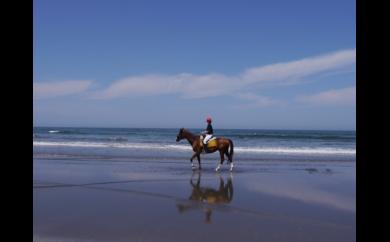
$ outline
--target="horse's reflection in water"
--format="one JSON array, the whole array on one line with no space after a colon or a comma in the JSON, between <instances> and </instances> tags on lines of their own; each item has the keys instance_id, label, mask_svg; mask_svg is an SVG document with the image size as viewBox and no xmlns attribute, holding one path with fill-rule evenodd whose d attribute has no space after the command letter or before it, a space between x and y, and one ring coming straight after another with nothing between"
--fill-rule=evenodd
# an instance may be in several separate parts
<instances>
[{"instance_id":1,"label":"horse's reflection in water","mask_svg":"<svg viewBox=\"0 0 390 242\"><path fill-rule=\"evenodd\" d=\"M217 207L214 205L218 205L227 204L231 202L233 198L233 190L232 175L227 179L227 183L225 184L224 180L220 174L218 174L219 180L219 185L218 189L214 189L209 187L201 186L201 171L197 172L198 176L196 183L194 183L193 178L195 172L192 174L190 182L192 188L192 192L189 198L191 202L183 204L184 203L177 204L177 207L180 213L182 213L191 210L203 210L206 216L205 221L207 223L211 223L211 217L213 208Z\"/></svg>"}]
</instances>

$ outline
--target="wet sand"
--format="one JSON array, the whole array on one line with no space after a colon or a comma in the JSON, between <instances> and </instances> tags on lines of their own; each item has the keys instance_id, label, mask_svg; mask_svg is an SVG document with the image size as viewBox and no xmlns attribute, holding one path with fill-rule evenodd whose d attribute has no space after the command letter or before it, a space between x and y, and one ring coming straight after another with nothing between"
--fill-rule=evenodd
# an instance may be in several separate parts
<instances>
[{"instance_id":1,"label":"wet sand","mask_svg":"<svg viewBox=\"0 0 390 242\"><path fill-rule=\"evenodd\" d=\"M356 241L356 201L355 162L244 162L236 164L236 169L232 174L228 170L228 166L224 165L220 173L214 173L214 164L204 162L202 171L192 171L189 162L164 160L101 161L91 160L64 160L34 159L34 212L34 241L291 241L344 241Z\"/></svg>"}]
</instances>

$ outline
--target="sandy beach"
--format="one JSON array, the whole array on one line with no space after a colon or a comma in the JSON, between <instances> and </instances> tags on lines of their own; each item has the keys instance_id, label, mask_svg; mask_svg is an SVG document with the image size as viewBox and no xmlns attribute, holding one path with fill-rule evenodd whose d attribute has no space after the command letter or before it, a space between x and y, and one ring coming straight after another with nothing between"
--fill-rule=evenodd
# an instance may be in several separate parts
<instances>
[{"instance_id":1,"label":"sandy beach","mask_svg":"<svg viewBox=\"0 0 390 242\"><path fill-rule=\"evenodd\" d=\"M131 160L127 161L78 159L48 159L34 158L34 241L291 241L356 241L355 162L328 162L324 161L312 162L244 162L236 164L236 170L231 174L226 164L220 173L213 172L214 163L204 162L202 171L192 171L189 162L174 160Z\"/></svg>"}]
</instances>

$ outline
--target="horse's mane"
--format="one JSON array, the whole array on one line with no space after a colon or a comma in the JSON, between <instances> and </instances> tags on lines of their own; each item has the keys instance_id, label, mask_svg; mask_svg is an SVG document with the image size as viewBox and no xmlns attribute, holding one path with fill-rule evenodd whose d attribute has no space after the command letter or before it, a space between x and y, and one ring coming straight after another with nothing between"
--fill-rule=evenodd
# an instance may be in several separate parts
<instances>
[{"instance_id":1,"label":"horse's mane","mask_svg":"<svg viewBox=\"0 0 390 242\"><path fill-rule=\"evenodd\" d=\"M184 132L184 131L189 134L195 136L194 134L187 129L185 128L181 128L182 132Z\"/></svg>"}]
</instances>

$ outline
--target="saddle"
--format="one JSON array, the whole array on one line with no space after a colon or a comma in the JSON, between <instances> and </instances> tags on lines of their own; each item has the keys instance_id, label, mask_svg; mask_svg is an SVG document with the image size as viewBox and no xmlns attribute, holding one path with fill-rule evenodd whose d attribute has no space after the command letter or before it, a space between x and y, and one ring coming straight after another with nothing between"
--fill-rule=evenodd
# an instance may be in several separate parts
<instances>
[{"instance_id":1,"label":"saddle","mask_svg":"<svg viewBox=\"0 0 390 242\"><path fill-rule=\"evenodd\" d=\"M215 139L218 139L214 136L212 137L208 140L206 144L203 144L204 150L207 153L212 152L209 150L215 149L217 146L217 140Z\"/></svg>"}]
</instances>

